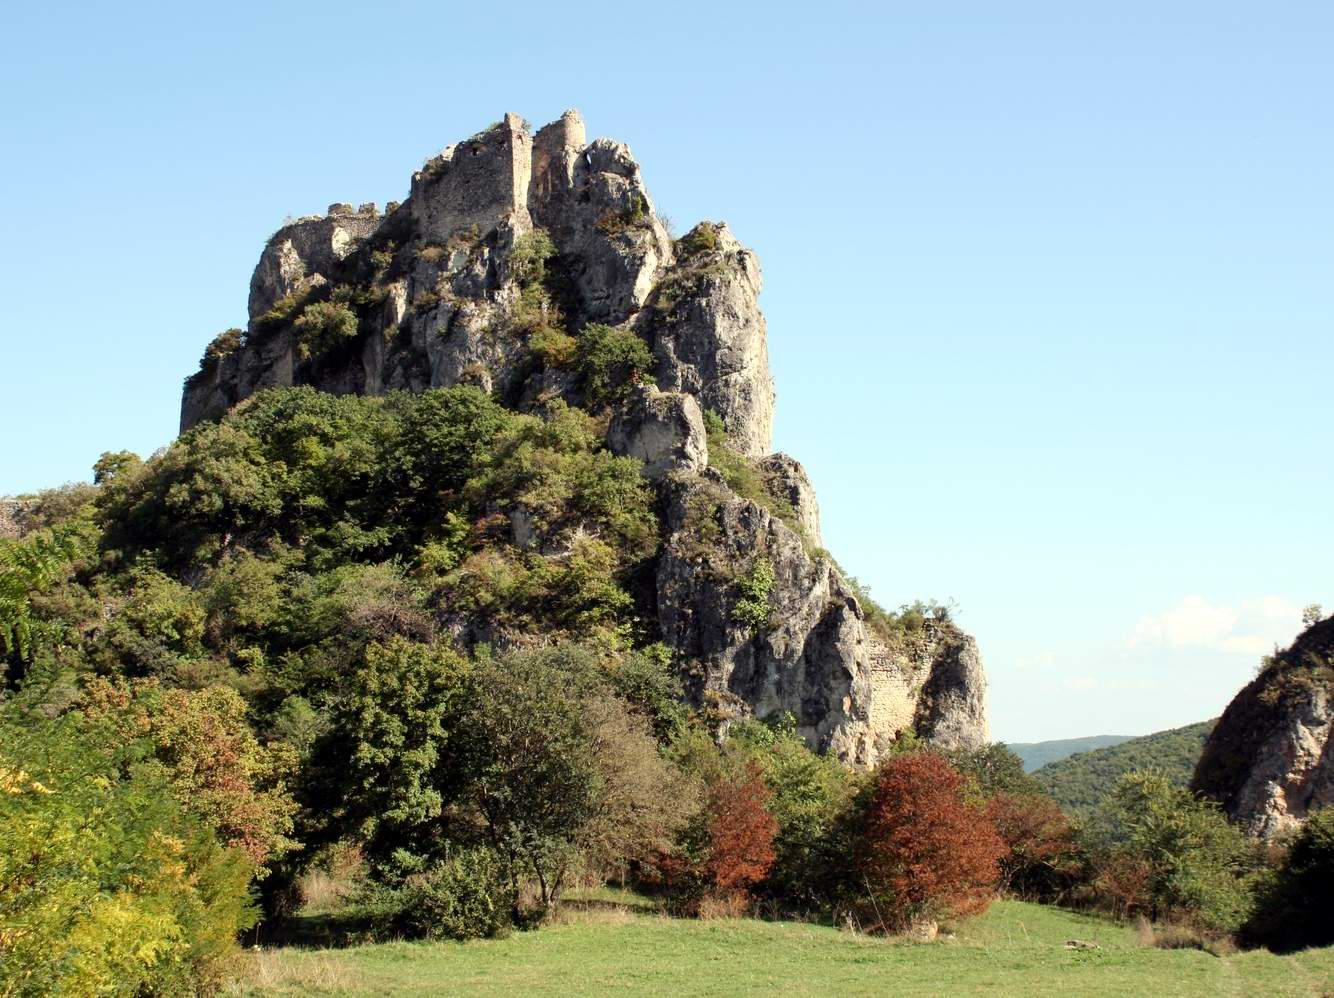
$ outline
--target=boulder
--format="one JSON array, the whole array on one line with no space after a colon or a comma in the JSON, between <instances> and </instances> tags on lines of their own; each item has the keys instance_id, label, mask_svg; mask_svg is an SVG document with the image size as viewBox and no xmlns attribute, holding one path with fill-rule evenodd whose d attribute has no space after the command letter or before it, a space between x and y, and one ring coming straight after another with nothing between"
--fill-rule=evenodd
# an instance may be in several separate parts
<instances>
[{"instance_id":1,"label":"boulder","mask_svg":"<svg viewBox=\"0 0 1334 998\"><path fill-rule=\"evenodd\" d=\"M699 405L692 396L679 393L665 393L650 385L640 385L633 389L627 402L613 418L608 431L608 444L614 453L639 459L645 462L643 472L650 479L657 480L672 472L697 474L708 466L707 438Z\"/></svg>"}]
</instances>

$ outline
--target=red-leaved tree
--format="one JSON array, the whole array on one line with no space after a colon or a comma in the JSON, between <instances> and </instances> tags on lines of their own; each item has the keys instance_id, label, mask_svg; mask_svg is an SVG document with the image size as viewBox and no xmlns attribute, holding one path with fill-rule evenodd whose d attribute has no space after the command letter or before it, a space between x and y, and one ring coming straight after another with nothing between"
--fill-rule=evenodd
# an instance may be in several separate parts
<instances>
[{"instance_id":1,"label":"red-leaved tree","mask_svg":"<svg viewBox=\"0 0 1334 998\"><path fill-rule=\"evenodd\" d=\"M881 765L856 850L857 869L867 902L862 908L863 923L877 931L899 931L921 920L981 913L990 903L1000 876L999 863L1007 848L983 808L966 802L962 777L943 757L931 752L917 752L893 757Z\"/></svg>"},{"instance_id":2,"label":"red-leaved tree","mask_svg":"<svg viewBox=\"0 0 1334 998\"><path fill-rule=\"evenodd\" d=\"M1055 801L1044 794L1016 794L1000 792L988 802L987 812L1006 847L1006 852L1000 861L1000 890L1046 899L1059 894L1072 873L1076 858L1075 834L1070 821Z\"/></svg>"},{"instance_id":3,"label":"red-leaved tree","mask_svg":"<svg viewBox=\"0 0 1334 998\"><path fill-rule=\"evenodd\" d=\"M777 821L767 808L771 793L757 764L751 761L734 776L720 778L710 787L707 804L707 822L709 849L706 872L716 892L721 895L743 893L766 876L775 858L773 841L778 829Z\"/></svg>"}]
</instances>

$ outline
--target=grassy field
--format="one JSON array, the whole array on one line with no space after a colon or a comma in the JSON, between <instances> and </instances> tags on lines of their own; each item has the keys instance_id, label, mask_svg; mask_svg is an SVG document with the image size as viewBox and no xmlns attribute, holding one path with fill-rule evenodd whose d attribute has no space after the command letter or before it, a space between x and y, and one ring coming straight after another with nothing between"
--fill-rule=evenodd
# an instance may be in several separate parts
<instances>
[{"instance_id":1,"label":"grassy field","mask_svg":"<svg viewBox=\"0 0 1334 998\"><path fill-rule=\"evenodd\" d=\"M519 996L589 994L753 995L874 995L1320 995L1334 991L1334 948L1282 956L1257 951L1220 957L1196 950L1163 950L1141 945L1134 930L1096 918L1013 901L999 902L984 916L960 926L956 934L925 944L874 939L821 926L742 919L707 921L669 919L646 907L613 903L605 898L585 900L585 908L567 910L556 924L501 940L465 943L392 943L337 950L276 949L249 954L232 994L427 994ZM1097 949L1068 949L1067 940L1095 942Z\"/></svg>"}]
</instances>

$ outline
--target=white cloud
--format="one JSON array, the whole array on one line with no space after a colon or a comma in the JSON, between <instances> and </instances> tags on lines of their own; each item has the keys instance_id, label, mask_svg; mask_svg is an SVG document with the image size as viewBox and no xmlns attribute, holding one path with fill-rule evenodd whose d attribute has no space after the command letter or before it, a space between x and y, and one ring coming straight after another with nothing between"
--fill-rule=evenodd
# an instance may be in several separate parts
<instances>
[{"instance_id":1,"label":"white cloud","mask_svg":"<svg viewBox=\"0 0 1334 998\"><path fill-rule=\"evenodd\" d=\"M1140 619L1128 640L1129 647L1162 646L1173 648L1202 648L1253 658L1270 653L1275 646L1287 644L1300 629L1302 607L1277 596L1266 596L1231 605L1211 603L1201 595L1188 595L1174 606L1158 614L1146 615Z\"/></svg>"}]
</instances>

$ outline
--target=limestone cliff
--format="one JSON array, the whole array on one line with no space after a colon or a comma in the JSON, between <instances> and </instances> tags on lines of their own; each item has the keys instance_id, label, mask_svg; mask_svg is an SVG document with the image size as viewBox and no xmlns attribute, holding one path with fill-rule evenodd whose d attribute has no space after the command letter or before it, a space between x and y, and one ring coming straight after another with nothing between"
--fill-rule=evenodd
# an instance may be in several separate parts
<instances>
[{"instance_id":1,"label":"limestone cliff","mask_svg":"<svg viewBox=\"0 0 1334 998\"><path fill-rule=\"evenodd\" d=\"M374 205L332 205L327 216L304 218L284 226L269 239L251 281L248 325L243 335L217 342L183 393L181 429L218 415L263 386L308 384L334 392L380 393L475 382L518 405L547 393L571 394L569 382L557 369L535 369L514 321L523 293L511 256L517 242L540 227L554 243L566 283L561 304L571 330L595 322L633 329L652 348L661 387L693 393L703 407L720 415L743 452L758 457L770 450L773 393L758 297L761 282L758 261L721 226L703 225L675 245L655 212L637 164L626 146L600 138L588 144L578 113L571 112L534 134L513 114L468 141L447 148L413 176L409 198L379 214ZM299 307L346 288L359 323L356 336L324 352L311 352L288 320Z\"/></svg>"},{"instance_id":2,"label":"limestone cliff","mask_svg":"<svg viewBox=\"0 0 1334 998\"><path fill-rule=\"evenodd\" d=\"M1231 818L1258 836L1270 838L1295 828L1313 808L1334 805L1334 617L1312 624L1290 647L1267 660L1260 674L1237 694L1223 714L1206 743L1193 778L1192 789L1219 802Z\"/></svg>"},{"instance_id":3,"label":"limestone cliff","mask_svg":"<svg viewBox=\"0 0 1334 998\"><path fill-rule=\"evenodd\" d=\"M791 710L809 741L855 763L870 764L899 733L910 729L945 744L975 744L987 739L983 672L974 641L943 620L904 630L877 625L821 547L819 512L811 482L797 460L770 452L774 394L758 297L762 284L759 262L722 224L704 222L674 241L657 214L631 150L619 142L586 139L583 121L573 110L535 133L512 113L467 141L449 147L414 174L407 201L386 207L333 205L326 214L285 224L267 243L250 284L248 327L220 335L184 388L181 430L218 416L261 387L307 384L330 392L371 394L475 383L514 408L538 410L553 397L597 410L603 405L578 363L579 336L606 327L638 346L656 385L639 383L608 411L608 447L644 462L644 473L659 485L663 540L652 583L657 629L688 674L692 695L728 716Z\"/></svg>"}]
</instances>

